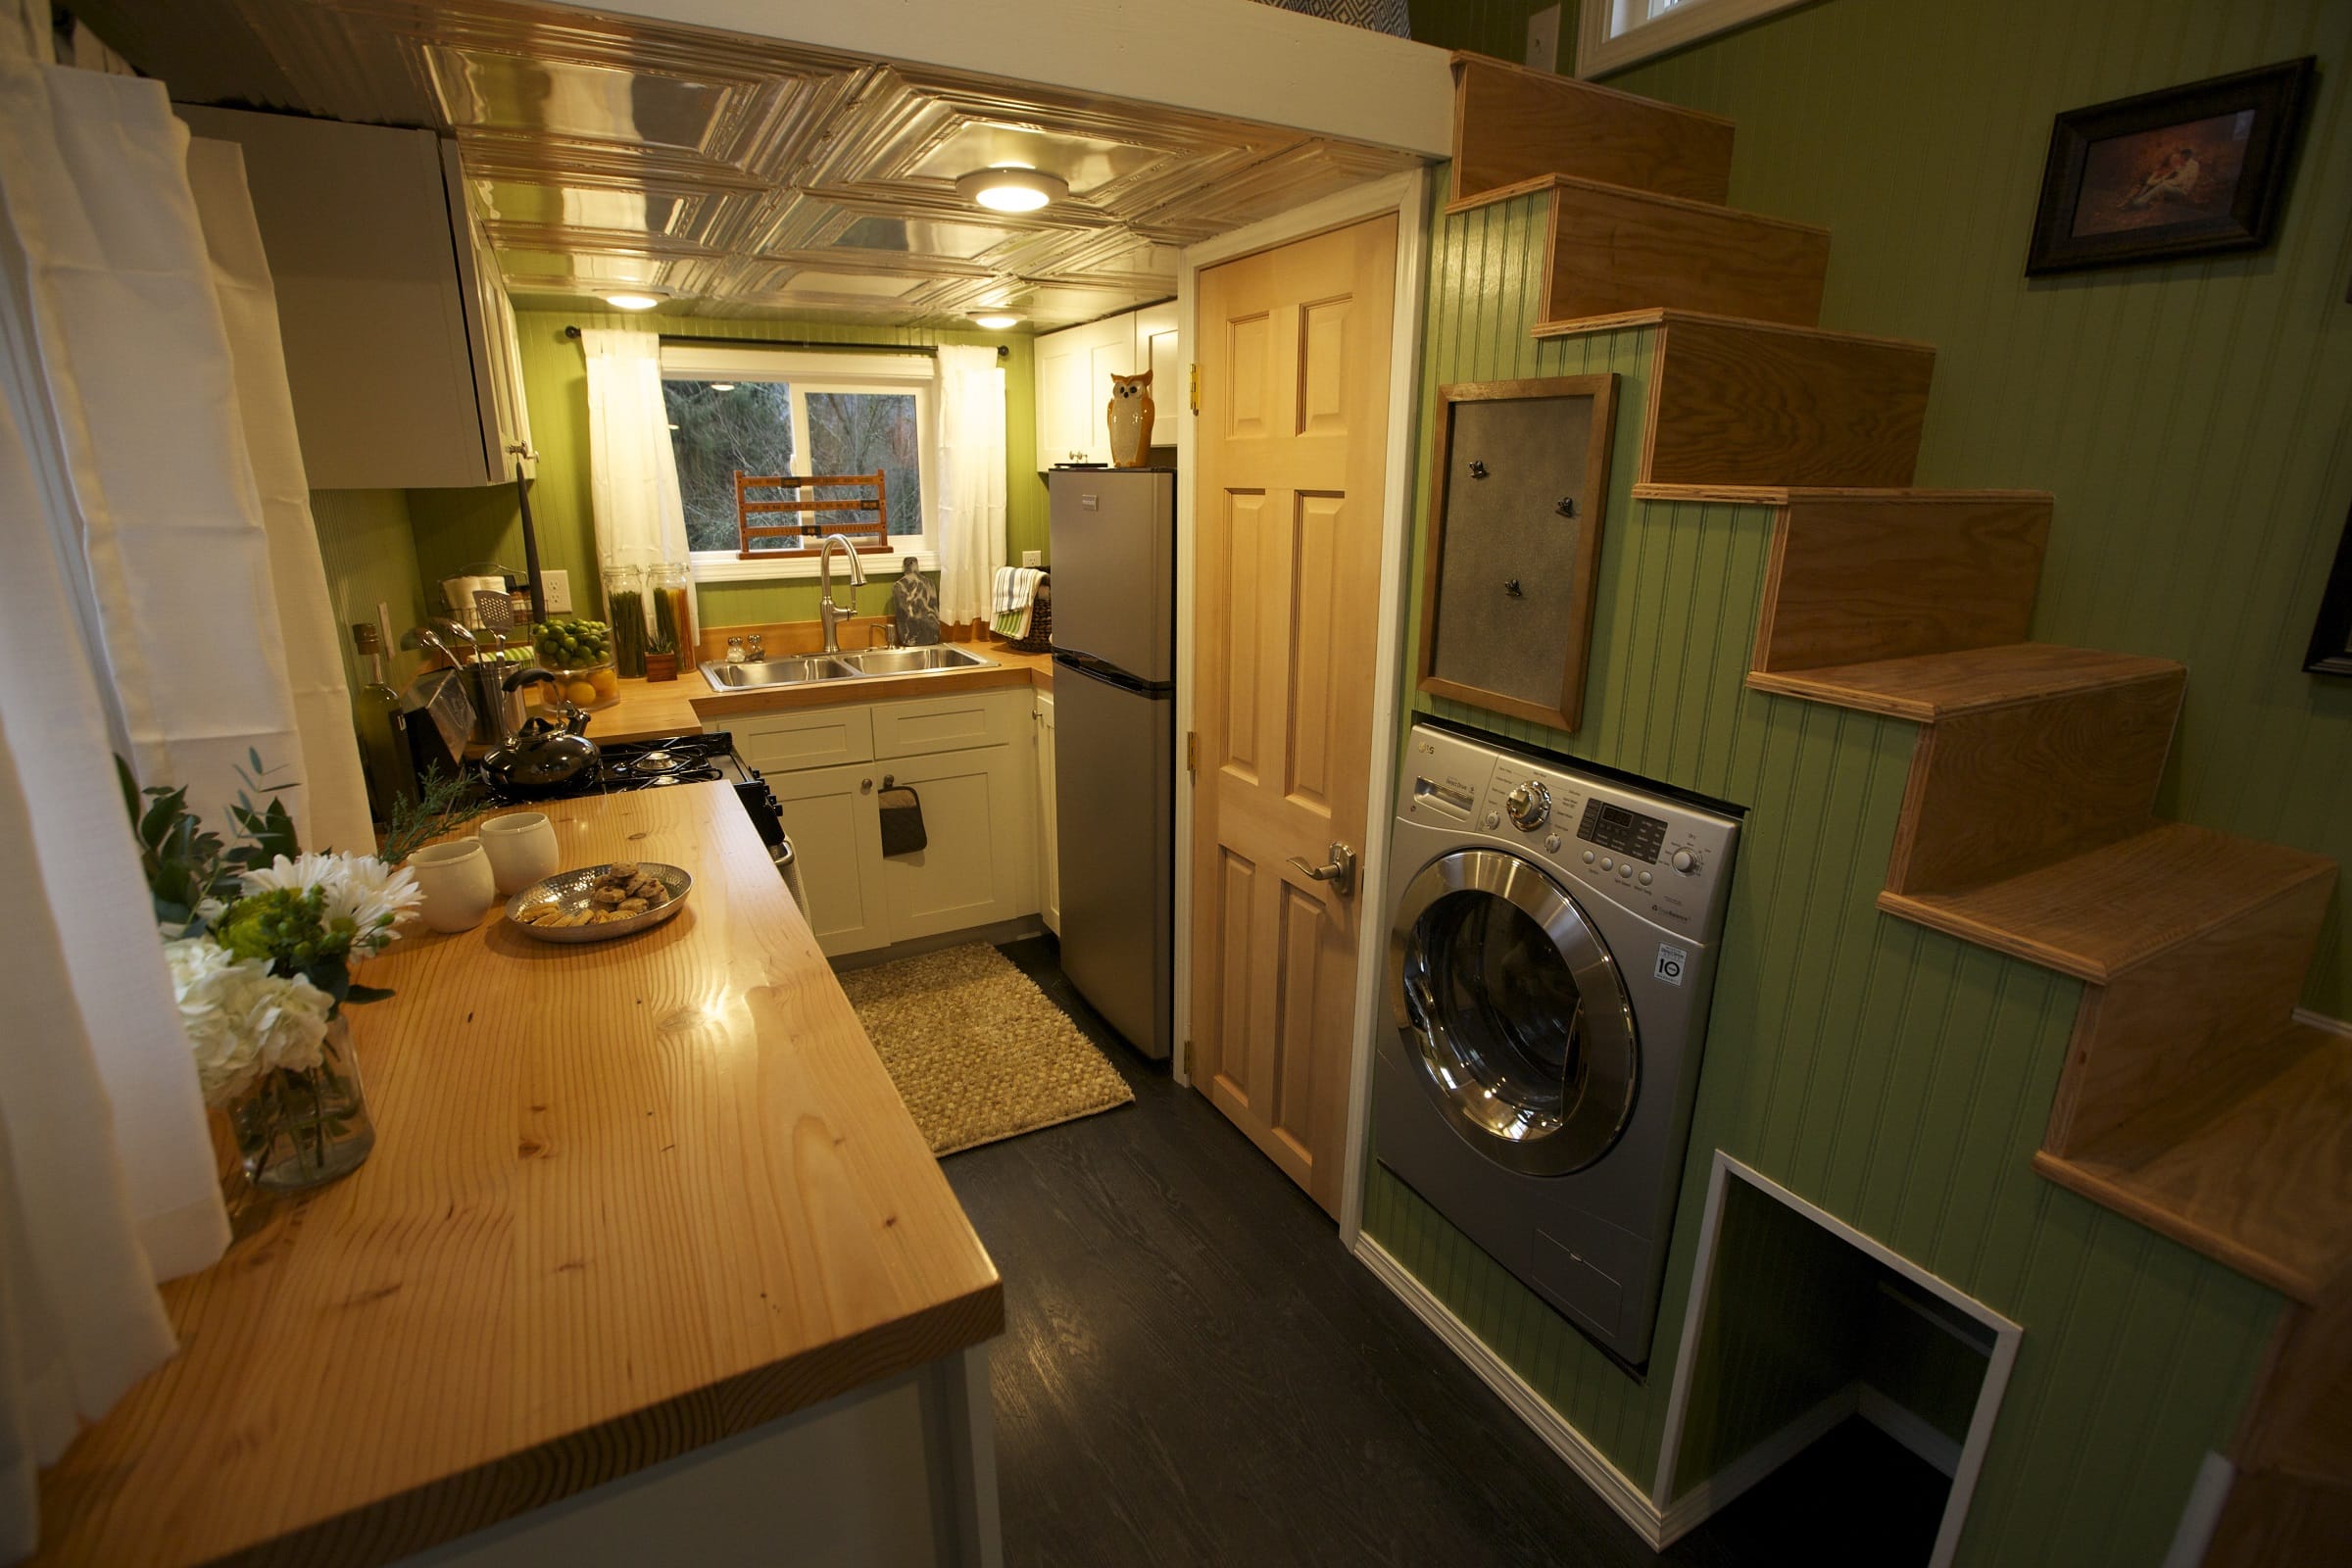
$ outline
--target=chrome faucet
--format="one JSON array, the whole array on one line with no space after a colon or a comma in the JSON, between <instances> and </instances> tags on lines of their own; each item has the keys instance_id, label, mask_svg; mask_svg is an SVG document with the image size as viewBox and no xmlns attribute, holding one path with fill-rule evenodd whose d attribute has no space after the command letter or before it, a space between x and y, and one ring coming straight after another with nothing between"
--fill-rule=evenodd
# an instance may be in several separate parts
<instances>
[{"instance_id":1,"label":"chrome faucet","mask_svg":"<svg viewBox=\"0 0 2352 1568\"><path fill-rule=\"evenodd\" d=\"M828 654L839 652L837 623L844 618L854 618L856 613L856 590L864 584L863 570L854 544L845 534L833 533L824 536L820 542L820 602L818 607L822 635L822 651ZM849 561L851 603L847 610L837 605L832 598L831 557L833 547L838 542Z\"/></svg>"}]
</instances>

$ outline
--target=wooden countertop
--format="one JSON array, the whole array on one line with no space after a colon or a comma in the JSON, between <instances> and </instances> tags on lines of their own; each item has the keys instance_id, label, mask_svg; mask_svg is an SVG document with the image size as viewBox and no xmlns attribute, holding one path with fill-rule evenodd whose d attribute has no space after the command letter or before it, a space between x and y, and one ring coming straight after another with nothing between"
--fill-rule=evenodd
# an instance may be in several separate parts
<instances>
[{"instance_id":1,"label":"wooden countertop","mask_svg":"<svg viewBox=\"0 0 2352 1568\"><path fill-rule=\"evenodd\" d=\"M1002 643L957 645L994 662L991 667L903 676L886 676L720 693L712 690L699 668L682 672L675 682L651 683L638 679L619 680L620 701L609 707L590 710L589 737L601 743L657 738L699 732L705 722L719 722L736 715L907 699L933 694L1022 686L1052 690L1052 657L1014 652Z\"/></svg>"},{"instance_id":2,"label":"wooden countertop","mask_svg":"<svg viewBox=\"0 0 2352 1568\"><path fill-rule=\"evenodd\" d=\"M1000 1280L731 791L713 783L549 804L568 866L626 857L679 863L697 880L687 909L662 928L605 945L544 945L491 917L471 933L409 935L361 974L400 995L352 1014L379 1144L367 1166L306 1200L254 1204L222 1263L163 1289L183 1347L42 1476L40 1563L384 1562L512 1517L994 1337L1004 1326Z\"/></svg>"}]
</instances>

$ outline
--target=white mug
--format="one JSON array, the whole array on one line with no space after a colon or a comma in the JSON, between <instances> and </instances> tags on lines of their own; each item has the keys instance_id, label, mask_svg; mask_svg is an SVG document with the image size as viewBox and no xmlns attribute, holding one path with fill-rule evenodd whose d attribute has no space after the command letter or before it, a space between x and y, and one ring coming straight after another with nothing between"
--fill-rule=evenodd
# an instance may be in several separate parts
<instances>
[{"instance_id":1,"label":"white mug","mask_svg":"<svg viewBox=\"0 0 2352 1568\"><path fill-rule=\"evenodd\" d=\"M560 868L558 836L545 812L518 811L487 819L478 828L479 839L487 854L498 894L506 898L557 873Z\"/></svg>"},{"instance_id":2,"label":"white mug","mask_svg":"<svg viewBox=\"0 0 2352 1568\"><path fill-rule=\"evenodd\" d=\"M465 839L427 846L415 852L407 860L424 896L420 911L426 925L439 932L461 932L474 927L497 901L495 881L488 857L478 839Z\"/></svg>"}]
</instances>

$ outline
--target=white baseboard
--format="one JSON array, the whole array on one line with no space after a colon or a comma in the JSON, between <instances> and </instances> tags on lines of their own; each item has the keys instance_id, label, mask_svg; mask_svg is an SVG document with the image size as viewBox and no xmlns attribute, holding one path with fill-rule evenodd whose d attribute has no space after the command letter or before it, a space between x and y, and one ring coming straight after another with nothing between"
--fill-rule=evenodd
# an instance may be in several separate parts
<instances>
[{"instance_id":1,"label":"white baseboard","mask_svg":"<svg viewBox=\"0 0 2352 1568\"><path fill-rule=\"evenodd\" d=\"M1942 1432L1921 1416L1865 1384L1858 1387L1857 1414L1949 1479L1957 1472L1963 1445Z\"/></svg>"},{"instance_id":2,"label":"white baseboard","mask_svg":"<svg viewBox=\"0 0 2352 1568\"><path fill-rule=\"evenodd\" d=\"M1374 1239L1359 1235L1354 1255L1449 1347L1513 1411L1626 1521L1653 1551L1669 1544L1661 1513L1649 1496L1574 1428L1524 1380Z\"/></svg>"},{"instance_id":3,"label":"white baseboard","mask_svg":"<svg viewBox=\"0 0 2352 1568\"><path fill-rule=\"evenodd\" d=\"M1664 1509L1661 1547L1671 1544L1707 1520L1857 1412L1863 1387L1848 1383L1670 1503Z\"/></svg>"}]
</instances>

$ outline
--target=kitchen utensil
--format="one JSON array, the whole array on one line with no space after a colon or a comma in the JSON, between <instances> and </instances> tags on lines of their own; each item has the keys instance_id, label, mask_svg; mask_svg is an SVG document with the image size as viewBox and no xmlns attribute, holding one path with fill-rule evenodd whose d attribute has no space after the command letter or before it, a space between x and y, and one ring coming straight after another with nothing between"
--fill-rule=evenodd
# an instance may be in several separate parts
<instances>
[{"instance_id":1,"label":"kitchen utensil","mask_svg":"<svg viewBox=\"0 0 2352 1568\"><path fill-rule=\"evenodd\" d=\"M469 838L423 846L408 858L407 863L424 897L419 911L428 928L447 934L472 929L497 900L497 887L488 857L479 839Z\"/></svg>"},{"instance_id":2,"label":"kitchen utensil","mask_svg":"<svg viewBox=\"0 0 2352 1568\"><path fill-rule=\"evenodd\" d=\"M505 591L504 575L465 574L443 579L440 585L447 604L461 624L470 627L478 623L475 596L483 591Z\"/></svg>"},{"instance_id":3,"label":"kitchen utensil","mask_svg":"<svg viewBox=\"0 0 2352 1568\"><path fill-rule=\"evenodd\" d=\"M600 749L584 735L590 715L565 699L560 703L564 721L560 724L538 715L523 722L508 743L484 758L481 766L500 793L518 798L550 798L578 794L594 787L600 772ZM530 665L506 677L504 691L516 694L529 685L545 683L563 691L559 678L542 668Z\"/></svg>"},{"instance_id":4,"label":"kitchen utensil","mask_svg":"<svg viewBox=\"0 0 2352 1568\"><path fill-rule=\"evenodd\" d=\"M480 823L476 833L487 854L499 896L508 896L555 874L561 866L557 833L545 812L518 811L488 818Z\"/></svg>"},{"instance_id":5,"label":"kitchen utensil","mask_svg":"<svg viewBox=\"0 0 2352 1568\"><path fill-rule=\"evenodd\" d=\"M477 590L474 594L474 604L479 621L485 630L503 637L514 629L514 597L504 590Z\"/></svg>"},{"instance_id":6,"label":"kitchen utensil","mask_svg":"<svg viewBox=\"0 0 2352 1568\"><path fill-rule=\"evenodd\" d=\"M538 940L560 943L591 943L633 934L664 923L680 912L693 884L690 874L679 866L641 860L639 870L657 878L670 896L662 905L635 916L603 923L564 927L551 927L525 923L520 917L524 912L552 904L572 913L590 907L589 888L612 867L609 862L566 871L541 881L514 896L506 906L505 918L517 929Z\"/></svg>"}]
</instances>

